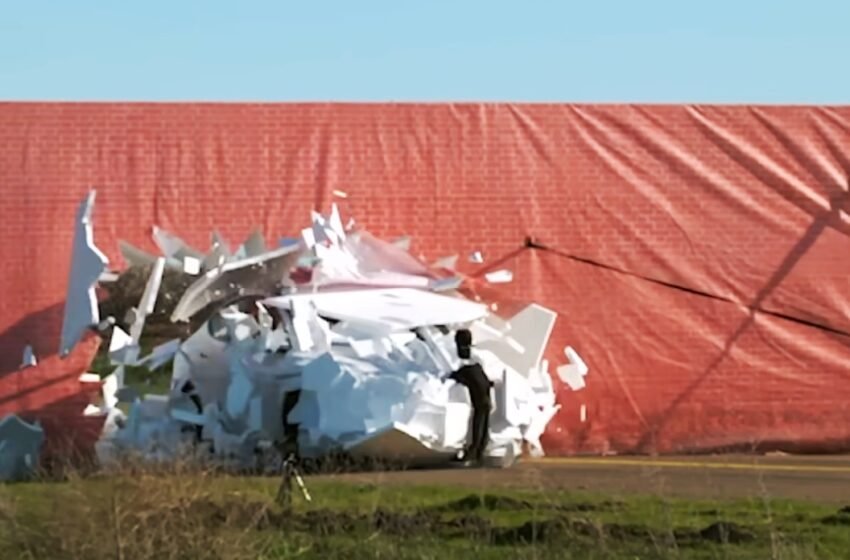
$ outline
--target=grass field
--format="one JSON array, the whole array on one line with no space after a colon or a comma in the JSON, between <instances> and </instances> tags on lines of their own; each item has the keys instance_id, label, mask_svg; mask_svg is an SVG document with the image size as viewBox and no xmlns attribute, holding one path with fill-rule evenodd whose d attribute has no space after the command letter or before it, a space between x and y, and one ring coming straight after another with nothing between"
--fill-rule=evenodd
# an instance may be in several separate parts
<instances>
[{"instance_id":1,"label":"grass field","mask_svg":"<svg viewBox=\"0 0 850 560\"><path fill-rule=\"evenodd\" d=\"M473 489L457 485L384 484L325 477L307 479L315 501L307 504L296 495L293 511L285 512L275 501L277 479L236 477L205 473L152 473L148 472L0 486L0 559L222 559L325 558L446 559L450 558L619 559L850 559L850 508L762 497L736 500L684 500L654 494L617 493L606 486L605 494L526 484L524 488L476 484ZM127 383L143 393L167 392L171 365L153 373L141 368L126 368ZM92 369L103 376L112 370L103 347ZM143 354L161 340L144 340Z\"/></svg>"},{"instance_id":2,"label":"grass field","mask_svg":"<svg viewBox=\"0 0 850 560\"><path fill-rule=\"evenodd\" d=\"M0 558L77 559L156 559L387 558L552 558L565 559L638 558L845 559L850 551L850 511L842 512L833 506L763 499L736 501L689 501L637 496L611 496L537 489L482 492L451 486L383 486L342 481L331 476L307 479L314 501L308 504L296 493L292 511L286 513L274 502L278 480L271 478L244 478L201 473L137 473L0 486Z\"/></svg>"}]
</instances>

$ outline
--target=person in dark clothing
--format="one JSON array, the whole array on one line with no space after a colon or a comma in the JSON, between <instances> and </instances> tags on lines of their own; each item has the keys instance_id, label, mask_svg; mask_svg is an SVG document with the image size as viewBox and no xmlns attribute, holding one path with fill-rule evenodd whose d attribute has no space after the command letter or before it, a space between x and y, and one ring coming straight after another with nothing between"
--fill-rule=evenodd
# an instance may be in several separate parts
<instances>
[{"instance_id":1,"label":"person in dark clothing","mask_svg":"<svg viewBox=\"0 0 850 560\"><path fill-rule=\"evenodd\" d=\"M292 454L297 458L300 456L298 446L299 424L290 423L288 419L289 415L298 403L302 391L299 390L285 392L283 397L282 410L283 438L281 445L281 451L284 456Z\"/></svg>"},{"instance_id":2,"label":"person in dark clothing","mask_svg":"<svg viewBox=\"0 0 850 560\"><path fill-rule=\"evenodd\" d=\"M187 395L189 399L195 406L198 413L199 414L203 415L203 407L202 402L194 384L191 380L187 380L183 385L180 391L183 395ZM202 433L203 427L199 425L195 425L194 427L196 442L201 442L202 438Z\"/></svg>"},{"instance_id":3,"label":"person in dark clothing","mask_svg":"<svg viewBox=\"0 0 850 560\"><path fill-rule=\"evenodd\" d=\"M458 355L462 362L462 366L456 371L450 374L449 378L466 387L469 392L473 410L471 433L467 447L464 454L464 459L481 463L488 439L489 419L491 408L490 391L492 384L480 364L472 360L471 354L472 340L471 332L467 329L461 329L456 332L455 339Z\"/></svg>"}]
</instances>

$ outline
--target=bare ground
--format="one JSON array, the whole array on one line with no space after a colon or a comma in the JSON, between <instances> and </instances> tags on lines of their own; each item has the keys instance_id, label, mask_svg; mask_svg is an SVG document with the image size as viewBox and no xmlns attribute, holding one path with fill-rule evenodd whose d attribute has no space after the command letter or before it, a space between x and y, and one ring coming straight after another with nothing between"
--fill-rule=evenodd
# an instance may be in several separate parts
<instances>
[{"instance_id":1,"label":"bare ground","mask_svg":"<svg viewBox=\"0 0 850 560\"><path fill-rule=\"evenodd\" d=\"M524 461L510 469L451 469L334 475L330 478L380 484L452 485L484 491L496 488L515 488L573 490L619 494L652 494L658 496L713 499L760 498L809 500L823 503L850 504L850 456L728 456L651 458L645 457L575 458L558 458Z\"/></svg>"}]
</instances>

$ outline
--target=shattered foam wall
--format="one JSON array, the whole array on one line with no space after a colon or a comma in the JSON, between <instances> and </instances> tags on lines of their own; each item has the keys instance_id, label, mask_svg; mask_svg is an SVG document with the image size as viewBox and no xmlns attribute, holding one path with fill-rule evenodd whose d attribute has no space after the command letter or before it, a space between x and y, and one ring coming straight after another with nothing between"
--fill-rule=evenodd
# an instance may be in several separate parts
<instances>
[{"instance_id":1,"label":"shattered foam wall","mask_svg":"<svg viewBox=\"0 0 850 560\"><path fill-rule=\"evenodd\" d=\"M499 296L539 302L560 314L549 350L555 354L568 343L577 349L595 374L584 392L559 391L563 408L543 441L548 453L675 451L779 443L820 450L848 447L850 437L850 299L850 193L850 108L471 104L396 105L388 104L40 104L0 103L0 229L0 411L48 411L52 418L78 418L79 373L96 344L83 345L64 363L56 358L76 205L92 185L98 189L94 236L112 263L120 263L116 235L151 251L150 227L156 223L198 246L208 245L208 232L217 228L228 238L242 239L258 224L268 238L294 232L311 208L328 209L333 189L347 191L346 208L376 235L413 235L412 254L431 258L481 249L489 266L513 269L514 279ZM34 344L38 368L15 372L25 344ZM529 236L545 248L523 248Z\"/></svg>"}]
</instances>

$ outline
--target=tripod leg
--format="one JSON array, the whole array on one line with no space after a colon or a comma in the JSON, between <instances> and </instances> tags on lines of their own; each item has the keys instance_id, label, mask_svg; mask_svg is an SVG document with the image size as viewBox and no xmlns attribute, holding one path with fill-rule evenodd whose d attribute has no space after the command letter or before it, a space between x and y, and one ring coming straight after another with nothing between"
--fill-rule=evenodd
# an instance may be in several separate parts
<instances>
[{"instance_id":1,"label":"tripod leg","mask_svg":"<svg viewBox=\"0 0 850 560\"><path fill-rule=\"evenodd\" d=\"M297 469L294 474L296 481L304 497L307 502L312 502L311 497L301 476Z\"/></svg>"},{"instance_id":2,"label":"tripod leg","mask_svg":"<svg viewBox=\"0 0 850 560\"><path fill-rule=\"evenodd\" d=\"M290 465L287 461L283 466L283 472L280 486L278 491L277 500L281 505L288 509L291 505L292 485L292 474Z\"/></svg>"}]
</instances>

